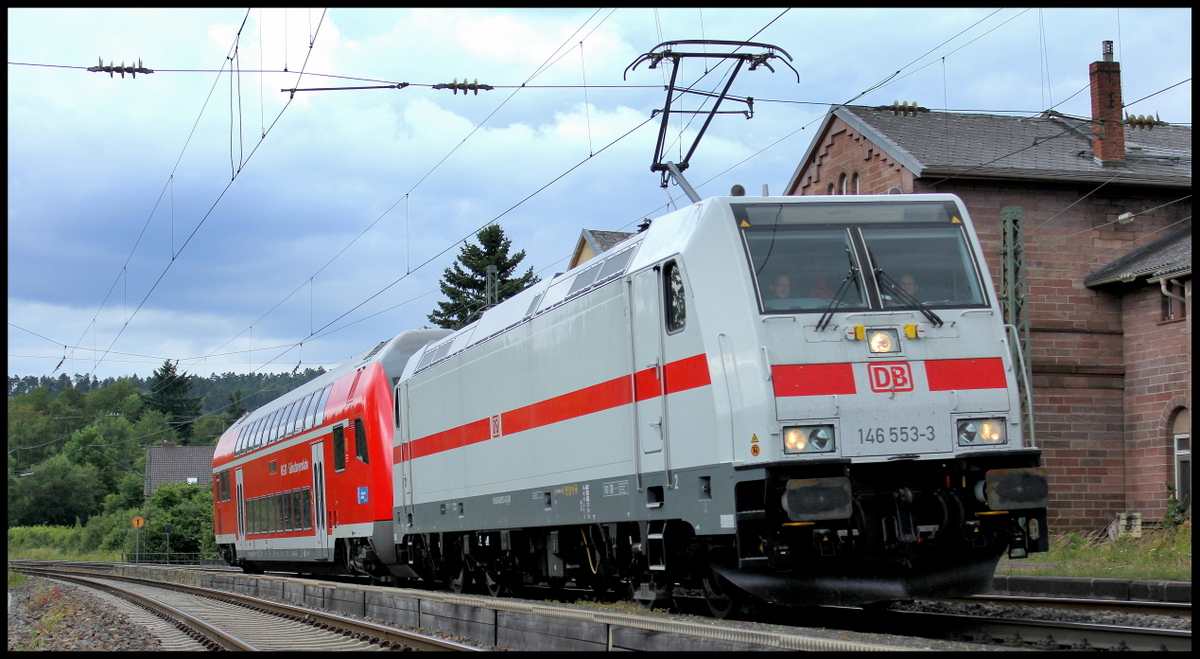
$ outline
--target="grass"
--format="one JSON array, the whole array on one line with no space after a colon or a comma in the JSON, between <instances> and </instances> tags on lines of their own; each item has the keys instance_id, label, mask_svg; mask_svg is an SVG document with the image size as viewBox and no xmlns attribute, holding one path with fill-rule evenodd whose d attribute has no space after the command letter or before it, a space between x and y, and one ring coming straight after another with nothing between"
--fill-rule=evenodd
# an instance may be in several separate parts
<instances>
[{"instance_id":1,"label":"grass","mask_svg":"<svg viewBox=\"0 0 1200 659\"><path fill-rule=\"evenodd\" d=\"M1141 539L1128 536L1110 540L1105 537L1092 537L1079 533L1051 536L1051 551L1041 554L1033 554L1027 559L1000 561L997 574L1019 575L1168 580L1191 580L1191 524L1187 523L1177 529L1169 530L1144 530Z\"/></svg>"},{"instance_id":2,"label":"grass","mask_svg":"<svg viewBox=\"0 0 1200 659\"><path fill-rule=\"evenodd\" d=\"M114 562L118 562L122 560L120 551L69 552L55 548L44 547L40 548L10 548L8 552L8 559L13 560L77 561Z\"/></svg>"},{"instance_id":3,"label":"grass","mask_svg":"<svg viewBox=\"0 0 1200 659\"><path fill-rule=\"evenodd\" d=\"M8 589L20 588L27 580L26 575L9 570L8 573Z\"/></svg>"}]
</instances>

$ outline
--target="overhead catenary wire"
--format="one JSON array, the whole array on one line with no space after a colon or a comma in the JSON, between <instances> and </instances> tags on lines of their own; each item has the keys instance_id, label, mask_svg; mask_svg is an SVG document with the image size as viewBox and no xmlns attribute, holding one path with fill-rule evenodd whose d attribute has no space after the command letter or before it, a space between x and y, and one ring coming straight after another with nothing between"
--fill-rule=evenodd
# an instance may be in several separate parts
<instances>
[{"instance_id":1,"label":"overhead catenary wire","mask_svg":"<svg viewBox=\"0 0 1200 659\"><path fill-rule=\"evenodd\" d=\"M526 88L533 88L537 86L534 86L531 85ZM311 293L311 277L310 279L310 295ZM310 320L310 332L312 329L311 324L311 317ZM407 194L405 198L406 200L406 205L407 203ZM586 85L585 88L586 90ZM756 100L758 100L757 98ZM586 104L586 101L585 102ZM311 312L311 309L310 310Z\"/></svg>"},{"instance_id":2,"label":"overhead catenary wire","mask_svg":"<svg viewBox=\"0 0 1200 659\"><path fill-rule=\"evenodd\" d=\"M382 289L351 309L329 323L328 323L317 331L323 330L347 315L376 297L384 292L393 286L409 276L413 271L421 269L423 267L433 260L439 257L454 247L468 239L473 235L483 228L493 223L508 213L512 210L524 203L534 196L539 193L543 190L559 180L566 175L586 162L590 159L595 155L597 155L610 147L617 142L623 139L627 136L651 121L653 118L652 116L645 121L640 124L612 142L593 154L590 154L587 159L585 159L554 179L534 192L524 199L519 202L488 222L481 226L480 228L449 246L441 252L425 262L418 266L415 270L411 270L401 277ZM788 13L786 9L778 15L761 28L753 35L749 38L753 39L755 37L776 21L785 14ZM285 354L299 344L296 344L276 357L276 359L280 358L284 354ZM310 336L305 338L305 341L312 340L314 335L310 334ZM540 73L545 68L539 68L539 71L534 74ZM496 113L493 110L492 114ZM377 218L376 222L380 221ZM370 226L374 226L374 222L373 224ZM703 77L701 75L701 80ZM578 30L575 32L578 33ZM399 200L396 202L399 203ZM489 117L493 115L489 115Z\"/></svg>"},{"instance_id":3,"label":"overhead catenary wire","mask_svg":"<svg viewBox=\"0 0 1200 659\"><path fill-rule=\"evenodd\" d=\"M514 91L477 125L455 146L431 168L398 199L315 272L310 278L314 278L327 268L382 220L402 201L406 201L406 227L407 225L407 200L416 189L474 135L526 85L513 86ZM529 82L552 66L551 60L558 61L555 57L599 13L598 8L565 40L530 75L524 83ZM256 320L252 325L262 321L300 290L303 286L303 281L299 286ZM220 350L246 331L244 330L216 348ZM593 32L614 12L611 12L584 37L585 40ZM406 276L415 270L409 267ZM451 245L447 250L458 244L461 240ZM571 51L567 50L560 58Z\"/></svg>"},{"instance_id":4,"label":"overhead catenary wire","mask_svg":"<svg viewBox=\"0 0 1200 659\"><path fill-rule=\"evenodd\" d=\"M188 237L180 247L179 251L168 263L138 306L130 316L124 323L110 344L109 349L114 345L151 295L168 272L178 257L192 240L226 194L236 179L236 171L232 179L229 181L197 225ZM257 142L245 160L239 167L237 172L240 172L242 167L251 159L265 140L280 118L290 105L291 99L289 99L271 124L266 130L266 134ZM311 45L299 73L299 77L304 76L304 69L312 52ZM245 25L245 20L243 20L242 28L239 28L239 38L241 30ZM98 362L103 362L105 356L101 356ZM322 15L322 23L324 18L324 12ZM317 30L320 31L320 23ZM94 367L92 373L96 370Z\"/></svg>"}]
</instances>

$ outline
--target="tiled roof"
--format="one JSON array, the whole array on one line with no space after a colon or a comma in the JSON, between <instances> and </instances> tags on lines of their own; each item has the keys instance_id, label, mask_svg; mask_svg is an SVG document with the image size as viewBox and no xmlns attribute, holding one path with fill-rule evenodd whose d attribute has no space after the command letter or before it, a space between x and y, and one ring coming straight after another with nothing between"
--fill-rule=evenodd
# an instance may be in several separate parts
<instances>
[{"instance_id":1,"label":"tiled roof","mask_svg":"<svg viewBox=\"0 0 1200 659\"><path fill-rule=\"evenodd\" d=\"M1138 182L1154 185L1191 186L1191 126L1159 126L1148 130L1120 126L1125 132L1126 156L1125 167L1105 167L1093 159L1090 121L1049 112L1037 117L926 111L906 115L882 108L862 106L844 106L833 110L825 125L836 115L878 145L918 177L949 175L990 178L1030 178L1058 180ZM793 177L792 186L812 154L812 147Z\"/></svg>"},{"instance_id":2,"label":"tiled roof","mask_svg":"<svg viewBox=\"0 0 1200 659\"><path fill-rule=\"evenodd\" d=\"M216 446L160 446L148 448L145 469L144 495L149 496L163 483L186 483L188 478L196 478L199 485L209 486L212 478L212 460Z\"/></svg>"},{"instance_id":3,"label":"tiled roof","mask_svg":"<svg viewBox=\"0 0 1200 659\"><path fill-rule=\"evenodd\" d=\"M1124 256L1085 277L1084 284L1090 287L1117 282L1124 278L1133 279L1144 277L1156 278L1169 275L1173 273L1191 271L1191 227L1189 223L1167 235Z\"/></svg>"},{"instance_id":4,"label":"tiled roof","mask_svg":"<svg viewBox=\"0 0 1200 659\"><path fill-rule=\"evenodd\" d=\"M586 234L590 235L594 240L594 247L599 254L605 251L635 234L630 232L590 230L585 230Z\"/></svg>"}]
</instances>

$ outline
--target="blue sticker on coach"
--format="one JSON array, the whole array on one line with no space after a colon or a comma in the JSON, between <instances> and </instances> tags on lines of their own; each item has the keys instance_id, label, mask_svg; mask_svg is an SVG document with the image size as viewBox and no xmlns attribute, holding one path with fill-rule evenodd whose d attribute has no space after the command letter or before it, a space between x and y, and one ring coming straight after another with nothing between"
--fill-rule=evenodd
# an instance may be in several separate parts
<instances>
[{"instance_id":1,"label":"blue sticker on coach","mask_svg":"<svg viewBox=\"0 0 1200 659\"><path fill-rule=\"evenodd\" d=\"M368 487L363 486L357 488L358 496L358 504L364 504L368 503Z\"/></svg>"}]
</instances>

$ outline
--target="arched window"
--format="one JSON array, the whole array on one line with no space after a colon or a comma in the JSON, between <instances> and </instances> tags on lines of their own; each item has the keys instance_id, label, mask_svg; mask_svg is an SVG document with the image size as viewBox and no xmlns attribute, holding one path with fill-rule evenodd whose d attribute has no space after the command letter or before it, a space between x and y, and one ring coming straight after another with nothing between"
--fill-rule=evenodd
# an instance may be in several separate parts
<instances>
[{"instance_id":1,"label":"arched window","mask_svg":"<svg viewBox=\"0 0 1200 659\"><path fill-rule=\"evenodd\" d=\"M848 194L848 177L844 172L839 175L838 186L839 194Z\"/></svg>"},{"instance_id":2,"label":"arched window","mask_svg":"<svg viewBox=\"0 0 1200 659\"><path fill-rule=\"evenodd\" d=\"M1180 408L1174 415L1171 425L1171 431L1174 454L1174 483L1176 490L1175 496L1186 510L1191 506L1190 493L1192 476L1190 466L1190 411L1186 408Z\"/></svg>"},{"instance_id":3,"label":"arched window","mask_svg":"<svg viewBox=\"0 0 1200 659\"><path fill-rule=\"evenodd\" d=\"M860 194L859 184L860 180L858 172L854 172L852 176L851 183L851 193L856 195Z\"/></svg>"},{"instance_id":4,"label":"arched window","mask_svg":"<svg viewBox=\"0 0 1200 659\"><path fill-rule=\"evenodd\" d=\"M833 195L835 191L834 185L835 184L831 183L828 185L827 194L829 195Z\"/></svg>"}]
</instances>

